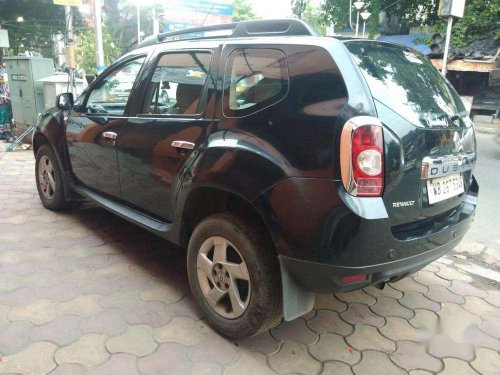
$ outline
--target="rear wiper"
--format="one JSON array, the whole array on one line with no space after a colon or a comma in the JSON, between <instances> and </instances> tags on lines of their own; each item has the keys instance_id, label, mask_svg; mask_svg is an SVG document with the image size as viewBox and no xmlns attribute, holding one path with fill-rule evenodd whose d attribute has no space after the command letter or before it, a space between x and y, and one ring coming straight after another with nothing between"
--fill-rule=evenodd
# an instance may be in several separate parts
<instances>
[{"instance_id":1,"label":"rear wiper","mask_svg":"<svg viewBox=\"0 0 500 375\"><path fill-rule=\"evenodd\" d=\"M459 112L459 113L454 115L450 117L450 120L453 121L458 120L458 119L466 117L468 115L467 111L461 111L463 112Z\"/></svg>"}]
</instances>

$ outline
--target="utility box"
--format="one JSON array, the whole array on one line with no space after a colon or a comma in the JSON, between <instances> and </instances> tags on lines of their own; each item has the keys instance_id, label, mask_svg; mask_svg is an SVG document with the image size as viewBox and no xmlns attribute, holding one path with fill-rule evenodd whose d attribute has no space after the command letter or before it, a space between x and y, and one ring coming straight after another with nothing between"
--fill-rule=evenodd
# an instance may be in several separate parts
<instances>
[{"instance_id":1,"label":"utility box","mask_svg":"<svg viewBox=\"0 0 500 375\"><path fill-rule=\"evenodd\" d=\"M17 56L15 57L5 57L4 60L7 70L10 89L10 95L12 110L12 115L18 129L18 132L22 132L35 123L38 114L44 111L45 107L44 100L43 83L38 80L54 74L54 61L49 58L35 57Z\"/></svg>"},{"instance_id":2,"label":"utility box","mask_svg":"<svg viewBox=\"0 0 500 375\"><path fill-rule=\"evenodd\" d=\"M439 16L444 17L450 17L463 18L464 14L465 4L465 0L440 0L438 12Z\"/></svg>"},{"instance_id":3,"label":"utility box","mask_svg":"<svg viewBox=\"0 0 500 375\"><path fill-rule=\"evenodd\" d=\"M38 80L43 83L43 88L45 105L45 109L55 107L55 101L57 95L63 93L70 92L69 81L70 79L68 74L64 72L57 72L55 74L45 78ZM87 85L84 79L79 78L75 78L75 99L81 94Z\"/></svg>"}]
</instances>

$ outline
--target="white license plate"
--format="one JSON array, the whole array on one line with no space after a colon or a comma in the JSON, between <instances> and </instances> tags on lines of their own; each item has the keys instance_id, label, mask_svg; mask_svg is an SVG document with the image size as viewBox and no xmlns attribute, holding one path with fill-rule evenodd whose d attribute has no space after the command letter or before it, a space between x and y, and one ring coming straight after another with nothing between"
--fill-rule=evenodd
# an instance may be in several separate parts
<instances>
[{"instance_id":1,"label":"white license plate","mask_svg":"<svg viewBox=\"0 0 500 375\"><path fill-rule=\"evenodd\" d=\"M460 194L464 192L463 174L454 174L454 175L446 176L427 180L427 184L428 200L430 204L445 200L452 197Z\"/></svg>"}]
</instances>

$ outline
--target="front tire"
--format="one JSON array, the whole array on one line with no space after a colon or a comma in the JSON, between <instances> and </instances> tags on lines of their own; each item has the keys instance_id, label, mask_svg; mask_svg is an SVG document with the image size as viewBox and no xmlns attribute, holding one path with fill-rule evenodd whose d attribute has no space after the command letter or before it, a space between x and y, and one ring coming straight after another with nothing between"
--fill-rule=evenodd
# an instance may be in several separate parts
<instances>
[{"instance_id":1,"label":"front tire","mask_svg":"<svg viewBox=\"0 0 500 375\"><path fill-rule=\"evenodd\" d=\"M41 201L45 208L55 211L60 211L70 209L70 202L66 201L64 194L63 182L60 167L57 159L52 149L48 143L41 146L36 155L36 161L35 170L37 190Z\"/></svg>"},{"instance_id":2,"label":"front tire","mask_svg":"<svg viewBox=\"0 0 500 375\"><path fill-rule=\"evenodd\" d=\"M189 243L187 259L188 276L192 292L197 303L204 312L210 324L220 332L232 338L248 337L270 329L279 323L282 317L282 303L280 274L278 262L271 240L262 226L230 213L214 214L203 220L194 230Z\"/></svg>"}]
</instances>

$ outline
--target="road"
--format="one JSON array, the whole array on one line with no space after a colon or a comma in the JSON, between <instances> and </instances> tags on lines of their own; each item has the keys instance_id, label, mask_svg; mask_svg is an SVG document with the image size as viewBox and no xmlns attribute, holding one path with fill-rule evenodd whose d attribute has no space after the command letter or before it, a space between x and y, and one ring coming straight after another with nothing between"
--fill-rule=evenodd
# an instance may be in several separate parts
<instances>
[{"instance_id":1,"label":"road","mask_svg":"<svg viewBox=\"0 0 500 375\"><path fill-rule=\"evenodd\" d=\"M301 374L305 375L334 374L368 375L375 374L471 374L500 375L500 303L500 272L496 271L493 250L500 249L495 215L500 212L496 194L499 178L500 147L491 135L478 134L479 159L476 174L481 186L479 211L472 230L456 250L404 279L386 286L382 291L371 287L349 293L317 296L315 309L306 315L250 339L229 340L211 329L193 302L187 281L184 251L102 209L89 205L73 211L56 213L44 209L40 203L35 186L33 155L31 151L0 152L0 225L2 229L0 245L0 374L176 374Z\"/></svg>"},{"instance_id":2,"label":"road","mask_svg":"<svg viewBox=\"0 0 500 375\"><path fill-rule=\"evenodd\" d=\"M468 259L462 266L462 270L466 270L486 279L493 280L496 284L500 284L500 232L498 225L500 214L499 188L500 184L500 135L481 133L476 133L478 161L474 173L479 185L479 201L475 219L469 231L461 243L456 247L455 252L463 253Z\"/></svg>"},{"instance_id":3,"label":"road","mask_svg":"<svg viewBox=\"0 0 500 375\"><path fill-rule=\"evenodd\" d=\"M476 133L478 159L475 171L474 173L478 182L480 188L479 193L479 203L475 220L466 237L468 241L483 243L488 247L500 249L500 231L499 229L500 217L500 137L490 134Z\"/></svg>"}]
</instances>

